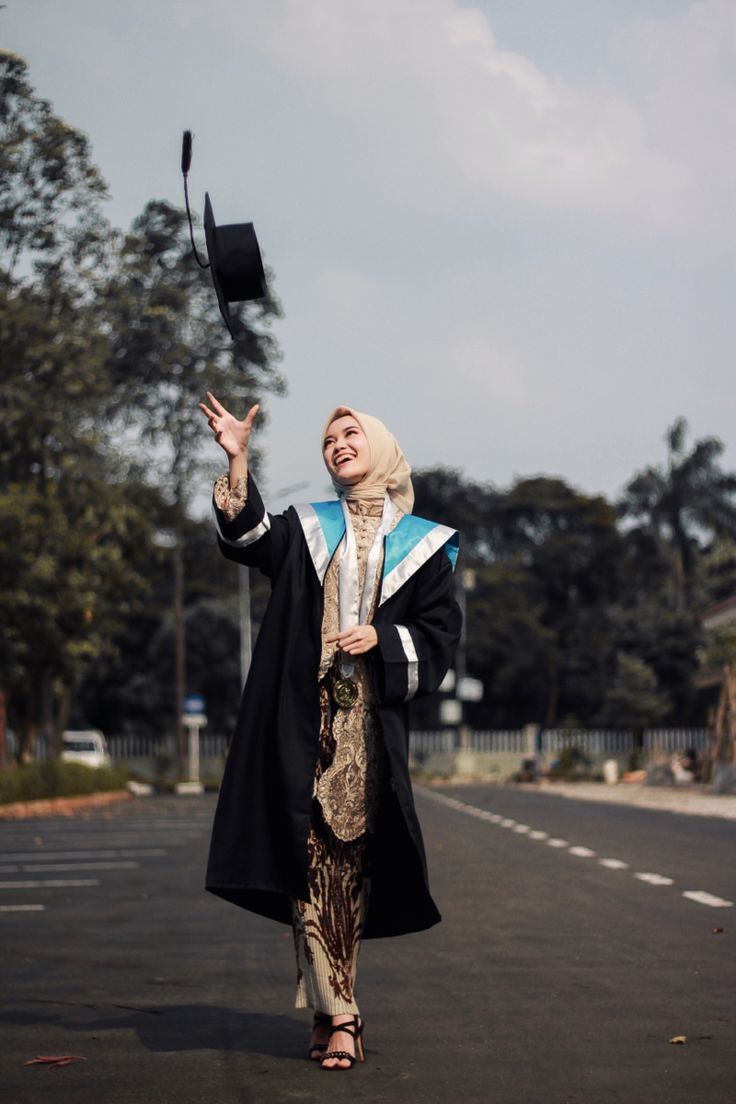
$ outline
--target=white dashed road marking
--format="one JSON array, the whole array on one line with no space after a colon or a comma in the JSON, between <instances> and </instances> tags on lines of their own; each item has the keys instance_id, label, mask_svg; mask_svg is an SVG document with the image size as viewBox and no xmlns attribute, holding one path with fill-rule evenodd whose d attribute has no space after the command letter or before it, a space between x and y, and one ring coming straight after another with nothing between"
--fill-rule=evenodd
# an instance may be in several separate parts
<instances>
[{"instance_id":1,"label":"white dashed road marking","mask_svg":"<svg viewBox=\"0 0 736 1104\"><path fill-rule=\"evenodd\" d=\"M464 813L499 825L506 828L513 828L516 833L527 836L531 840L546 841L548 846L558 849L567 848L570 854L580 857L595 857L596 851L581 845L571 845L564 839L549 836L545 831L533 830L527 825L517 823L514 819L469 805L454 798L422 788L421 792L430 799ZM697 903L711 907L734 907L734 903L701 890L683 892L682 896ZM643 883L655 886L674 886L674 879L654 872L636 872L633 876ZM606 869L613 870L629 870L630 864L614 858L600 858L597 863Z\"/></svg>"},{"instance_id":2,"label":"white dashed road marking","mask_svg":"<svg viewBox=\"0 0 736 1104\"><path fill-rule=\"evenodd\" d=\"M40 904L17 904L15 905L0 905L0 912L39 912L45 910L45 906Z\"/></svg>"},{"instance_id":3,"label":"white dashed road marking","mask_svg":"<svg viewBox=\"0 0 736 1104\"><path fill-rule=\"evenodd\" d=\"M699 889L698 891L687 891L683 892L682 896L698 903L712 907L734 907L734 903L708 893Z\"/></svg>"},{"instance_id":4,"label":"white dashed road marking","mask_svg":"<svg viewBox=\"0 0 736 1104\"><path fill-rule=\"evenodd\" d=\"M674 879L656 873L644 872L638 872L634 874L635 878L647 884L657 886L674 885Z\"/></svg>"}]
</instances>

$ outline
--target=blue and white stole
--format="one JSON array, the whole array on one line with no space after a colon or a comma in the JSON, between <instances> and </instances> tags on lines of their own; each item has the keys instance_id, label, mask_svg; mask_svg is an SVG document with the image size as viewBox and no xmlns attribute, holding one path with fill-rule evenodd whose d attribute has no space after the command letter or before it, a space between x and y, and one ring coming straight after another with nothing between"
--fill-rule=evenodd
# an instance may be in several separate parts
<instances>
[{"instance_id":1,"label":"blue and white stole","mask_svg":"<svg viewBox=\"0 0 736 1104\"><path fill-rule=\"evenodd\" d=\"M459 548L459 536L456 530L410 514L403 515L393 529L387 531L393 517L386 523L387 512L385 508L382 523L370 553L363 598L365 599L369 581L376 578L376 566L371 576L371 558L375 549L376 563L380 553L380 544L386 542L379 601L379 608L402 587L439 548L443 547L454 570ZM352 532L352 525L348 526L345 515L347 504L337 500L294 506L299 518L315 571L322 585L331 560L346 533ZM373 598L372 592L367 607L368 609ZM362 600L358 609L360 616ZM355 575L357 589L357 567Z\"/></svg>"}]
</instances>

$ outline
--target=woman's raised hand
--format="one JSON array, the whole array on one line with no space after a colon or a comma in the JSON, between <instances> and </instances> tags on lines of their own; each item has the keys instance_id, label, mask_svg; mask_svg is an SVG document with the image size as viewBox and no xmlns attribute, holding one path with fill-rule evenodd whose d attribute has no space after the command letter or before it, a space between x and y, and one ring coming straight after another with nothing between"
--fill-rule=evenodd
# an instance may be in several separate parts
<instances>
[{"instance_id":1,"label":"woman's raised hand","mask_svg":"<svg viewBox=\"0 0 736 1104\"><path fill-rule=\"evenodd\" d=\"M231 459L247 455L248 444L253 423L259 409L259 404L255 404L250 410L244 420L239 420L227 410L216 398L212 393L207 392L207 397L211 407L202 402L198 404L205 415L217 442Z\"/></svg>"}]
</instances>

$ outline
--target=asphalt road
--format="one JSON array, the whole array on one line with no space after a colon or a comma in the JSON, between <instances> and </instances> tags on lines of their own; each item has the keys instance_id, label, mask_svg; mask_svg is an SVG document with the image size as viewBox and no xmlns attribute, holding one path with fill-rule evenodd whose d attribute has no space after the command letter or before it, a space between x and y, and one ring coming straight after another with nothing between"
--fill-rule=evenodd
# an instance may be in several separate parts
<instances>
[{"instance_id":1,"label":"asphalt road","mask_svg":"<svg viewBox=\"0 0 736 1104\"><path fill-rule=\"evenodd\" d=\"M104 1100L106 1104L160 1104L343 1101L511 1104L732 1104L734 1093L736 874L733 821L582 802L494 787L467 786L418 791L434 891L445 921L426 934L366 943L362 952L359 995L366 1022L367 1063L331 1077L304 1059L308 1016L291 1008L294 974L291 932L220 902L201 891L212 798L140 799L86 816L0 824L0 952L2 956L0 1098L7 1104ZM23 1066L31 1057L76 1054L88 1059L62 1067ZM684 1046L668 1043L678 1034L688 1037Z\"/></svg>"}]
</instances>

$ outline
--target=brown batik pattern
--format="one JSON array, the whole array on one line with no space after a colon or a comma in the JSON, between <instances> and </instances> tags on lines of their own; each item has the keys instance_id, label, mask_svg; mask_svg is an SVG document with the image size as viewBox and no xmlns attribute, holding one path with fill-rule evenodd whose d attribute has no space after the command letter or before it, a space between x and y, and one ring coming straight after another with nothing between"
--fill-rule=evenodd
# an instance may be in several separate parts
<instances>
[{"instance_id":1,"label":"brown batik pattern","mask_svg":"<svg viewBox=\"0 0 736 1104\"><path fill-rule=\"evenodd\" d=\"M366 833L374 829L381 785L386 773L385 753L375 713L373 691L367 659L356 657L352 673L359 699L351 710L333 708L328 687L335 672L336 646L325 642L339 630L339 553L332 559L325 578L322 629L323 644L319 670L320 725L318 758L315 771L313 814L307 843L309 902L293 901L294 934L297 960L297 1007L310 1007L325 1014L360 1013L353 994L368 891L366 871ZM369 551L382 517L383 501L349 503L355 536L360 587L364 586Z\"/></svg>"},{"instance_id":2,"label":"brown batik pattern","mask_svg":"<svg viewBox=\"0 0 736 1104\"><path fill-rule=\"evenodd\" d=\"M297 1007L311 1007L327 1014L358 1013L353 990L365 910L367 884L365 876L366 836L347 841L339 839L325 822L316 801L307 842L309 901L294 901L293 924L297 964ZM321 724L319 756L316 771L317 782L330 763L335 750L329 694L326 683L320 683Z\"/></svg>"}]
</instances>

